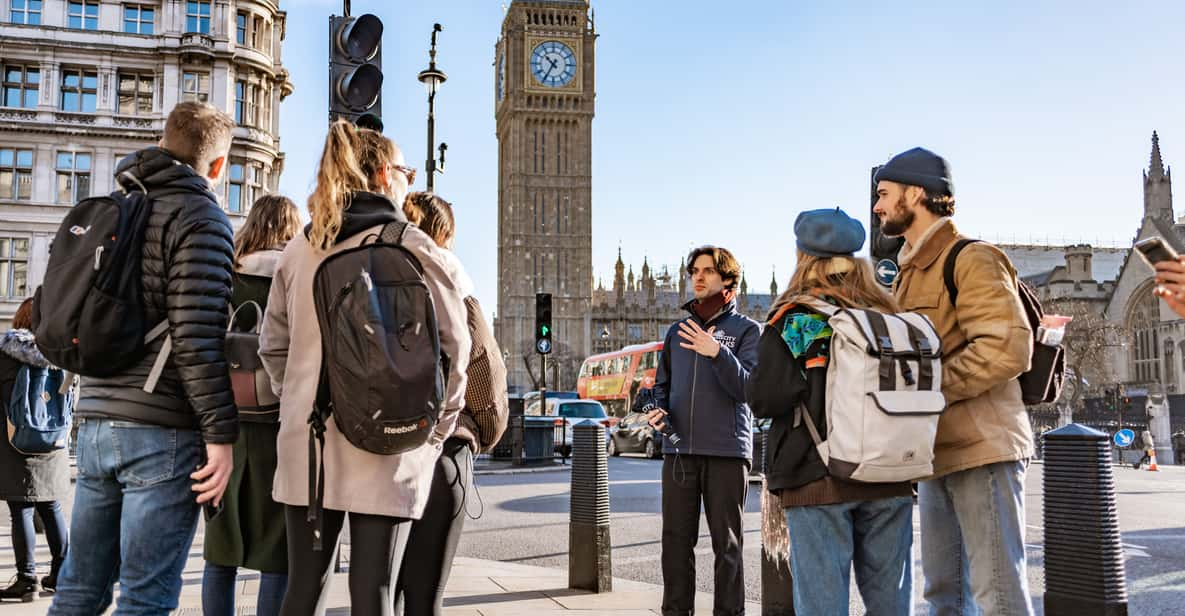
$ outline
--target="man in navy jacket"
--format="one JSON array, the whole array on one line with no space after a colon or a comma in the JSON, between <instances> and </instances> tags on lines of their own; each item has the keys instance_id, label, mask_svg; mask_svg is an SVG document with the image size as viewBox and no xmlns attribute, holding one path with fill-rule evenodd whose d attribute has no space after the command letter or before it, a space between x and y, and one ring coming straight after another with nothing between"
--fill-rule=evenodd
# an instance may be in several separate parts
<instances>
[{"instance_id":1,"label":"man in navy jacket","mask_svg":"<svg viewBox=\"0 0 1185 616\"><path fill-rule=\"evenodd\" d=\"M672 325L665 338L653 392L660 409L651 413L650 422L661 430L667 422L677 438L664 437L662 483L662 563L664 582L663 615L692 615L695 591L695 560L693 550L698 538L701 500L707 517L715 558L714 615L719 616L744 614L743 547L742 520L752 448L752 418L745 400L746 384L757 360L760 325L736 311L735 288L740 276L740 265L725 248L706 246L692 250L686 263L695 298L685 306L691 317Z\"/></svg>"}]
</instances>

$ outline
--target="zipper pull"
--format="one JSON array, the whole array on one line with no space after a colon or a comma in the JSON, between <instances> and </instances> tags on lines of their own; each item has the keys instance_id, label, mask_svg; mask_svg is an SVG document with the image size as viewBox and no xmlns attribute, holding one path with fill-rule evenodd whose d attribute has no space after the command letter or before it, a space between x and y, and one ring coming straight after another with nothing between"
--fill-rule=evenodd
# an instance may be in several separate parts
<instances>
[{"instance_id":1,"label":"zipper pull","mask_svg":"<svg viewBox=\"0 0 1185 616\"><path fill-rule=\"evenodd\" d=\"M94 271L99 271L101 266L101 256L104 249L103 245L97 246L95 251L94 266Z\"/></svg>"},{"instance_id":2,"label":"zipper pull","mask_svg":"<svg viewBox=\"0 0 1185 616\"><path fill-rule=\"evenodd\" d=\"M371 278L369 274L366 270L362 270L361 275L362 278L367 287L368 291L373 291L373 283Z\"/></svg>"}]
</instances>

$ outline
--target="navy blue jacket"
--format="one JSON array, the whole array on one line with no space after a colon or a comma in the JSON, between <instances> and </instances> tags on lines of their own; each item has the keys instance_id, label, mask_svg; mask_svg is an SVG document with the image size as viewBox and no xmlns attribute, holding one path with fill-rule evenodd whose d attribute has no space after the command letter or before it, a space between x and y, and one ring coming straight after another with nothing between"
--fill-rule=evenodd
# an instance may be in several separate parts
<instances>
[{"instance_id":1,"label":"navy blue jacket","mask_svg":"<svg viewBox=\"0 0 1185 616\"><path fill-rule=\"evenodd\" d=\"M671 326L666 335L657 371L654 392L658 405L669 412L667 419L681 439L677 448L664 438L663 453L732 457L752 459L752 417L746 401L746 388L751 372L756 367L760 324L738 312L734 301L705 323L690 310L691 302L683 307L691 314L690 318L706 330L715 326L714 336L721 345L719 355L710 359L681 346L678 323Z\"/></svg>"}]
</instances>

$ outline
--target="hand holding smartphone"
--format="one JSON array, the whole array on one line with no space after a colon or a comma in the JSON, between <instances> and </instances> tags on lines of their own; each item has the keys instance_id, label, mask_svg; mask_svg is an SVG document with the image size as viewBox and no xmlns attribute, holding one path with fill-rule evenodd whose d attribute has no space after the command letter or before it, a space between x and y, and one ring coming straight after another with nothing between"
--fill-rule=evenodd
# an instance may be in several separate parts
<instances>
[{"instance_id":1,"label":"hand holding smartphone","mask_svg":"<svg viewBox=\"0 0 1185 616\"><path fill-rule=\"evenodd\" d=\"M1168 261L1179 261L1179 256L1175 250L1166 242L1161 237L1153 237L1137 242L1134 246L1135 250L1144 260L1150 266L1155 270L1157 262Z\"/></svg>"}]
</instances>

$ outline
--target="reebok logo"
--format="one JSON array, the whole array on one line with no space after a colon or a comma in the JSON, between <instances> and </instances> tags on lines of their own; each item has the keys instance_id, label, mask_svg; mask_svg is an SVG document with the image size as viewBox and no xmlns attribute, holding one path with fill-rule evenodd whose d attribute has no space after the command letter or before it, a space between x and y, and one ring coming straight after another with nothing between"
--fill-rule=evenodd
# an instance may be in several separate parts
<instances>
[{"instance_id":1,"label":"reebok logo","mask_svg":"<svg viewBox=\"0 0 1185 616\"><path fill-rule=\"evenodd\" d=\"M85 228L78 225L74 225L69 230L73 235L80 236L84 235L90 230L90 226L85 227Z\"/></svg>"},{"instance_id":2,"label":"reebok logo","mask_svg":"<svg viewBox=\"0 0 1185 616\"><path fill-rule=\"evenodd\" d=\"M405 425L407 426L389 427L383 427L384 434L404 434L415 431L422 427L419 425Z\"/></svg>"}]
</instances>

